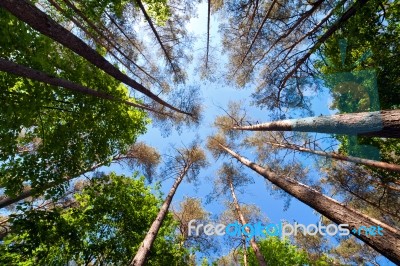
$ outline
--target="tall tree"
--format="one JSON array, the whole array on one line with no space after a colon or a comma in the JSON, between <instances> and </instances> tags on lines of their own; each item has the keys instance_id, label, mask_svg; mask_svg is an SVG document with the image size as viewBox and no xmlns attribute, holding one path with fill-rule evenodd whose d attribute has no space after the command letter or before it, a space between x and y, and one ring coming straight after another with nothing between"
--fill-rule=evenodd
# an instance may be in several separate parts
<instances>
[{"instance_id":1,"label":"tall tree","mask_svg":"<svg viewBox=\"0 0 400 266\"><path fill-rule=\"evenodd\" d=\"M374 112L366 112L346 114L341 114L329 116L324 116L295 119L270 122L247 126L237 125L238 126L233 125L231 129L238 130L261 131L291 131L308 132L329 133L353 135L367 136L371 137L400 138L400 110L389 110Z\"/></svg>"},{"instance_id":2,"label":"tall tree","mask_svg":"<svg viewBox=\"0 0 400 266\"><path fill-rule=\"evenodd\" d=\"M288 143L284 143L270 142L266 141L265 144L267 144L278 147L288 149L314 154L326 157L344 161L351 162L364 165L371 167L375 167L383 169L390 171L400 172L400 165L393 164L384 162L366 159L351 156L347 156L336 153L330 153L318 150L311 149L297 145Z\"/></svg>"},{"instance_id":3,"label":"tall tree","mask_svg":"<svg viewBox=\"0 0 400 266\"><path fill-rule=\"evenodd\" d=\"M0 246L1 252L0 258L1 264L8 265L24 264L31 265L57 265L75 263L80 265L117 264L127 264L139 246L145 231L157 214L155 207L161 205L162 199L151 193L151 188L145 186L144 177L138 180L132 178L112 174L96 178L83 187L82 191L74 195L74 206L66 209L58 207L46 210L42 209L31 209L29 205L22 207L26 209L23 214L14 215L12 219L11 233ZM172 216L168 215L165 219L162 229L154 245L154 250L148 261L153 265L164 265L170 263L184 265L185 250L174 247L177 240L174 235L175 228Z\"/></svg>"},{"instance_id":4,"label":"tall tree","mask_svg":"<svg viewBox=\"0 0 400 266\"><path fill-rule=\"evenodd\" d=\"M148 179L151 180L155 172L155 169L160 160L160 156L155 149L141 142L137 142L130 147L125 154L120 154L115 156L110 160L94 165L88 169L82 170L76 175L66 176L62 179L54 182L50 182L38 188L26 186L21 193L16 196L6 196L4 195L0 196L0 208L3 208L22 200L32 197L37 197L42 195L53 188L61 185L90 172L96 171L100 167L113 163L123 162L133 169L142 169Z\"/></svg>"},{"instance_id":5,"label":"tall tree","mask_svg":"<svg viewBox=\"0 0 400 266\"><path fill-rule=\"evenodd\" d=\"M286 178L276 175L271 169L260 166L252 162L236 153L216 140L213 140L214 147L231 156L268 180L272 183L311 207L337 224L349 224L350 232L396 264L400 262L400 232L396 229L382 222L367 216L353 209L348 207L310 187L290 178ZM385 237L378 237L356 233L361 226L378 228L379 225L383 230Z\"/></svg>"},{"instance_id":6,"label":"tall tree","mask_svg":"<svg viewBox=\"0 0 400 266\"><path fill-rule=\"evenodd\" d=\"M233 200L233 205L238 217L238 221L242 226L248 223L248 222L243 214L236 195L235 190L234 183L241 183L245 182L246 178L236 169L232 166L225 163L219 171L219 175L222 182L228 187ZM262 255L254 237L250 238L250 245L254 252L258 262L262 266L266 266L267 264L265 259L263 255ZM250 229L247 227L245 229L249 234Z\"/></svg>"},{"instance_id":7,"label":"tall tree","mask_svg":"<svg viewBox=\"0 0 400 266\"><path fill-rule=\"evenodd\" d=\"M199 173L200 169L206 166L206 158L204 152L194 143L190 148L177 150L177 154L169 163L165 172L170 173L177 172L178 175L167 196L156 218L153 222L136 254L130 263L130 265L143 265L145 264L150 251L168 211L170 205L178 187L185 176L188 176L189 181L195 179Z\"/></svg>"},{"instance_id":8,"label":"tall tree","mask_svg":"<svg viewBox=\"0 0 400 266\"><path fill-rule=\"evenodd\" d=\"M189 113L178 109L163 100L149 90L126 75L124 74L79 38L61 26L55 21L33 5L25 0L21 1L8 0L0 2L0 6L2 7L29 25L36 30L67 47L93 64L103 70L108 74L118 80L128 85L147 96L154 101L159 103L177 112L188 115L192 115Z\"/></svg>"},{"instance_id":9,"label":"tall tree","mask_svg":"<svg viewBox=\"0 0 400 266\"><path fill-rule=\"evenodd\" d=\"M99 99L73 91L5 73L0 71L2 81L0 96L0 117L1 123L0 130L1 148L0 159L2 163L0 169L0 185L10 197L18 195L26 184L36 189L51 183L62 181L67 176L76 176L84 170L108 161L116 154L124 153L135 142L138 135L144 133L149 120L143 111L105 99ZM6 37L0 40L0 57L31 68L37 69L54 77L95 88L102 94L106 94L122 100L129 100L127 88L74 53L35 31L4 10L0 9L1 34ZM63 186L56 186L52 192L61 192Z\"/></svg>"}]
</instances>

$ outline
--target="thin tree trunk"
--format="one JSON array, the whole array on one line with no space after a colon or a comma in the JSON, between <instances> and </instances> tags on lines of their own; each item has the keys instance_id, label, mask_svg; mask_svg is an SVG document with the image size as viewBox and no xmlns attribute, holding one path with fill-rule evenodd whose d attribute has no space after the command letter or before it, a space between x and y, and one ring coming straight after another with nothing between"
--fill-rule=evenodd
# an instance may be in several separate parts
<instances>
[{"instance_id":1,"label":"thin tree trunk","mask_svg":"<svg viewBox=\"0 0 400 266\"><path fill-rule=\"evenodd\" d=\"M330 153L322 151L314 150L296 145L292 144L285 144L270 142L266 141L265 143L275 146L284 148L289 149L305 152L339 160L343 161L352 162L358 164L366 165L367 166L374 167L390 171L400 172L400 165L385 162L379 161L350 156L347 156L336 153Z\"/></svg>"},{"instance_id":2,"label":"thin tree trunk","mask_svg":"<svg viewBox=\"0 0 400 266\"><path fill-rule=\"evenodd\" d=\"M385 110L374 112L367 112L355 113L313 117L297 119L285 120L270 122L249 126L233 126L232 129L238 130L261 131L288 131L311 132L337 134L358 135L371 137L394 138L400 138L400 109L394 110Z\"/></svg>"},{"instance_id":3,"label":"thin tree trunk","mask_svg":"<svg viewBox=\"0 0 400 266\"><path fill-rule=\"evenodd\" d=\"M174 73L176 73L177 76L178 74L177 70L176 70L171 58L170 59L170 55L164 45L151 19L147 13L141 1L142 0L136 0L136 2L141 10L146 20L149 25L159 44L164 53L164 54L172 69Z\"/></svg>"},{"instance_id":4,"label":"thin tree trunk","mask_svg":"<svg viewBox=\"0 0 400 266\"><path fill-rule=\"evenodd\" d=\"M97 91L76 83L60 78L55 77L43 72L24 66L15 63L4 59L0 58L0 71L3 71L12 74L48 84L53 86L62 87L69 90L103 99L119 102L123 104L145 110L156 113L162 115L167 115L167 114L141 104L135 103L129 101L123 100L118 99L111 95L103 92Z\"/></svg>"},{"instance_id":5,"label":"thin tree trunk","mask_svg":"<svg viewBox=\"0 0 400 266\"><path fill-rule=\"evenodd\" d=\"M246 243L246 239L244 235L242 235L243 239L243 263L244 265L242 266L247 266L247 250Z\"/></svg>"},{"instance_id":6,"label":"thin tree trunk","mask_svg":"<svg viewBox=\"0 0 400 266\"><path fill-rule=\"evenodd\" d=\"M104 71L111 76L147 96L153 100L177 112L191 116L192 114L181 110L171 105L163 100L139 83L124 74L99 54L79 38L64 28L36 7L26 0L0 0L0 6L7 10L12 14L29 25L36 30L52 39L70 49Z\"/></svg>"},{"instance_id":7,"label":"thin tree trunk","mask_svg":"<svg viewBox=\"0 0 400 266\"><path fill-rule=\"evenodd\" d=\"M243 225L247 224L247 222L241 211L241 209L235 193L231 178L228 178L228 181L232 196L234 205L237 213L239 217L240 223ZM253 250L258 261L260 266L266 266L267 264L265 260L265 259L261 253L259 248L253 237L250 240L250 244ZM246 232L250 232L249 228L245 227Z\"/></svg>"},{"instance_id":8,"label":"thin tree trunk","mask_svg":"<svg viewBox=\"0 0 400 266\"><path fill-rule=\"evenodd\" d=\"M130 69L130 67L123 63L121 61L113 52L111 52L110 46L113 48L127 60L151 79L161 85L159 81L140 66L138 65L127 55L118 47L118 45L111 40L91 21L71 2L68 0L63 0L67 5L69 7L75 11L101 38L110 45L106 45L101 41L86 30L82 24L71 16L70 18L72 22L78 26L82 30L91 38L98 44L103 47L116 59L128 69ZM48 1L60 12L67 17L69 17L65 10L62 9L57 3L52 0ZM106 29L111 36L114 35L107 29ZM132 70L131 72L139 78Z\"/></svg>"},{"instance_id":9,"label":"thin tree trunk","mask_svg":"<svg viewBox=\"0 0 400 266\"><path fill-rule=\"evenodd\" d=\"M243 157L221 144L218 144L220 148L237 160L257 173L261 175L275 185L320 213L337 224L348 224L351 233L396 264L400 264L400 231L376 219L367 216L331 198L324 195L318 191L293 179L279 176L274 172L268 168L264 168L254 163ZM356 230L362 226L369 228L373 226L376 228L379 226L383 229L383 236L379 235L372 236L365 233L358 235Z\"/></svg>"},{"instance_id":10,"label":"thin tree trunk","mask_svg":"<svg viewBox=\"0 0 400 266\"><path fill-rule=\"evenodd\" d=\"M207 36L206 59L205 68L208 69L209 50L210 32L210 25L211 7L211 0L208 0L208 8L207 25Z\"/></svg>"},{"instance_id":11,"label":"thin tree trunk","mask_svg":"<svg viewBox=\"0 0 400 266\"><path fill-rule=\"evenodd\" d=\"M240 68L243 63L250 52L261 31L271 12L273 8L277 1L278 0L273 0L273 1L262 21L258 29L251 42L239 65L237 68L238 69ZM237 71L235 71L234 75L235 75Z\"/></svg>"},{"instance_id":12,"label":"thin tree trunk","mask_svg":"<svg viewBox=\"0 0 400 266\"><path fill-rule=\"evenodd\" d=\"M319 46L323 43L332 35L348 20L355 15L357 11L363 7L367 2L369 0L359 0L355 3L325 32L308 51L304 56L297 61L295 66L286 75L280 84L279 88L283 88L288 80L297 70L315 51Z\"/></svg>"},{"instance_id":13,"label":"thin tree trunk","mask_svg":"<svg viewBox=\"0 0 400 266\"><path fill-rule=\"evenodd\" d=\"M159 230L168 211L170 205L177 189L189 169L191 165L189 163L182 171L175 181L168 194L156 218L153 222L151 226L139 248L134 258L129 264L135 266L140 266L145 264L147 258L151 248L157 236Z\"/></svg>"}]
</instances>

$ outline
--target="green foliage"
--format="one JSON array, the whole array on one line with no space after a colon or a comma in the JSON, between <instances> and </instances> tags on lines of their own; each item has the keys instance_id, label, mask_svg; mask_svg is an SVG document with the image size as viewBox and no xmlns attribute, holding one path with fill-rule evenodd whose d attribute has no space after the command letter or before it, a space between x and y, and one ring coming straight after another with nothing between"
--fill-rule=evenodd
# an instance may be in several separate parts
<instances>
[{"instance_id":1,"label":"green foliage","mask_svg":"<svg viewBox=\"0 0 400 266\"><path fill-rule=\"evenodd\" d=\"M329 89L333 97L332 109L337 109L341 113L346 113L376 111L383 109L395 109L400 107L400 82L398 73L400 72L400 28L398 27L400 18L400 1L370 1L323 45L320 51L321 58L316 64L317 69L323 73L322 78ZM384 140L377 138L368 138L344 136L336 136L341 144L339 151L344 154L400 164L399 140ZM378 174L388 177L389 173L380 170L372 169Z\"/></svg>"},{"instance_id":2,"label":"green foliage","mask_svg":"<svg viewBox=\"0 0 400 266\"><path fill-rule=\"evenodd\" d=\"M8 236L1 247L0 264L5 265L61 265L74 261L80 265L88 263L126 265L132 259L152 222L155 218L162 203L161 199L153 195L150 188L145 186L143 177L138 180L113 174L95 179L79 193L74 196L76 201L73 207L67 209L57 208L50 210L32 210L25 206L23 214L13 215L11 228L12 234ZM149 265L184 265L183 260L186 254L173 235L177 225L169 214L164 221L157 238L150 252Z\"/></svg>"},{"instance_id":3,"label":"green foliage","mask_svg":"<svg viewBox=\"0 0 400 266\"><path fill-rule=\"evenodd\" d=\"M34 188L39 188L53 181L57 182L68 176L76 176L96 164L109 161L112 156L125 151L135 142L138 135L145 132L145 127L149 122L144 112L118 103L70 92L62 88L52 86L0 72L0 162L0 186L5 187L8 194L17 194L25 183ZM128 100L128 92L127 88L70 51L55 43L50 39L39 34L23 23L4 11L0 10L0 49L0 56L29 67L43 71L51 75L63 78L112 95L121 99Z\"/></svg>"},{"instance_id":4,"label":"green foliage","mask_svg":"<svg viewBox=\"0 0 400 266\"><path fill-rule=\"evenodd\" d=\"M281 266L310 265L327 266L329 265L327 261L324 261L325 257L313 263L309 260L306 251L300 250L295 246L290 244L289 239L282 240L277 237L268 237L268 238L258 241L257 244L266 261L267 265ZM259 265L254 252L250 246L247 250L247 257L249 265Z\"/></svg>"}]
</instances>

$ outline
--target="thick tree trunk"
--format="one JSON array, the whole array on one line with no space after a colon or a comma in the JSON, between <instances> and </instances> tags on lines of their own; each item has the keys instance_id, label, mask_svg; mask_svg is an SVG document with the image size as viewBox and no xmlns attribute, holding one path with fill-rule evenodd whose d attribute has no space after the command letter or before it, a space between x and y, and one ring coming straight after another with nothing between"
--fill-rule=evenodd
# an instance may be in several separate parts
<instances>
[{"instance_id":1,"label":"thick tree trunk","mask_svg":"<svg viewBox=\"0 0 400 266\"><path fill-rule=\"evenodd\" d=\"M36 30L68 48L84 58L111 76L147 96L160 104L180 113L191 115L190 113L178 109L163 100L139 83L124 74L99 54L79 38L64 28L36 7L26 0L0 0L0 6L8 11L15 16L29 25Z\"/></svg>"},{"instance_id":2,"label":"thick tree trunk","mask_svg":"<svg viewBox=\"0 0 400 266\"><path fill-rule=\"evenodd\" d=\"M237 160L251 169L261 175L275 185L320 213L337 224L348 224L351 233L396 264L400 264L400 231L376 219L367 216L331 198L324 195L318 191L293 179L278 176L271 170L260 166L243 157L221 144L218 144L220 148ZM379 235L370 235L366 233L358 234L356 230L363 226L367 228L373 227L378 228L378 226L383 229L383 236Z\"/></svg>"},{"instance_id":3,"label":"thick tree trunk","mask_svg":"<svg viewBox=\"0 0 400 266\"><path fill-rule=\"evenodd\" d=\"M190 167L189 163L182 171L175 181L168 194L156 218L153 222L151 226L132 261L131 260L130 265L136 266L140 266L145 264L147 258L151 248L157 236L158 232L167 213L170 205L177 189Z\"/></svg>"},{"instance_id":4,"label":"thick tree trunk","mask_svg":"<svg viewBox=\"0 0 400 266\"><path fill-rule=\"evenodd\" d=\"M111 95L103 92L97 91L73 82L60 78L55 77L43 72L24 66L15 63L4 59L0 58L0 71L3 71L12 74L48 84L53 86L62 87L69 90L80 93L93 96L99 98L118 102L134 107L152 112L163 115L168 115L150 107L140 104L118 99Z\"/></svg>"},{"instance_id":5,"label":"thick tree trunk","mask_svg":"<svg viewBox=\"0 0 400 266\"><path fill-rule=\"evenodd\" d=\"M344 114L325 116L312 117L297 119L285 120L270 122L249 126L235 126L231 128L237 130L262 131L288 131L311 132L324 133L339 134L356 135L372 137L393 138L400 138L400 109L394 110L386 110L374 112L368 112Z\"/></svg>"},{"instance_id":6,"label":"thick tree trunk","mask_svg":"<svg viewBox=\"0 0 400 266\"><path fill-rule=\"evenodd\" d=\"M327 157L344 161L351 162L368 166L382 169L390 171L400 172L400 165L383 162L356 157L342 155L335 153L329 153L327 152L314 150L303 147L297 145L289 144L283 144L271 142L266 141L265 143L275 146L280 147L287 149L290 149L309 153Z\"/></svg>"},{"instance_id":7,"label":"thick tree trunk","mask_svg":"<svg viewBox=\"0 0 400 266\"><path fill-rule=\"evenodd\" d=\"M231 179L228 179L229 186L231 191L232 199L233 197L233 202L241 224L243 225L247 224L247 222L241 211L241 209L235 193L233 185ZM267 264L258 246L253 237L253 238L250 239L250 244L253 250L258 261L260 266L266 266ZM246 227L245 229L247 233L248 232L251 231Z\"/></svg>"}]
</instances>

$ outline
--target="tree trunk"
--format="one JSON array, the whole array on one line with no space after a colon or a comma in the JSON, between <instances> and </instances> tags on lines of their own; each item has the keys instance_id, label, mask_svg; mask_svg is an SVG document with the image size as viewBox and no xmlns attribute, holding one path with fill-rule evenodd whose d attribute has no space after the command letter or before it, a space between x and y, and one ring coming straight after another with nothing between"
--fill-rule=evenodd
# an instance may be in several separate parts
<instances>
[{"instance_id":1,"label":"tree trunk","mask_svg":"<svg viewBox=\"0 0 400 266\"><path fill-rule=\"evenodd\" d=\"M342 155L335 153L330 153L322 151L314 150L303 147L297 145L289 144L284 144L269 142L268 141L264 143L266 143L275 146L284 148L289 149L305 152L318 155L327 157L344 161L351 162L358 164L366 165L367 166L374 167L390 171L400 172L400 165L394 164L378 161L367 159L356 157Z\"/></svg>"},{"instance_id":2,"label":"tree trunk","mask_svg":"<svg viewBox=\"0 0 400 266\"><path fill-rule=\"evenodd\" d=\"M268 168L264 168L254 163L243 157L221 144L218 144L220 148L237 160L251 169L261 175L275 185L320 213L337 224L348 224L351 233L396 264L400 264L400 231L376 219L367 216L331 198L324 195L318 191L293 179L277 176L273 171ZM377 235L373 236L365 233L358 235L357 229L363 226L367 228L373 227L378 228L379 225L383 230L383 236Z\"/></svg>"},{"instance_id":3,"label":"tree trunk","mask_svg":"<svg viewBox=\"0 0 400 266\"><path fill-rule=\"evenodd\" d=\"M39 189L34 189L30 188L26 189L20 194L19 195L14 197L8 196L0 200L0 209L8 206L22 200L32 196L38 195L42 195L46 190L78 177L85 173L93 171L98 168L105 165L108 161L94 165L91 168L81 172L78 174L73 176L65 177L60 181L55 182L51 182L47 184ZM114 161L117 158L113 158Z\"/></svg>"},{"instance_id":4,"label":"tree trunk","mask_svg":"<svg viewBox=\"0 0 400 266\"><path fill-rule=\"evenodd\" d=\"M36 7L26 0L0 0L0 6L7 10L12 14L29 25L34 29L65 46L84 58L111 76L147 96L153 100L177 112L192 116L193 115L189 113L176 108L163 100L139 83L124 74L99 54L79 38L64 28Z\"/></svg>"},{"instance_id":5,"label":"tree trunk","mask_svg":"<svg viewBox=\"0 0 400 266\"><path fill-rule=\"evenodd\" d=\"M355 15L357 11L363 7L369 0L359 0L351 6L335 23L326 30L322 36L318 38L318 39L315 43L308 51L303 57L297 60L295 65L285 76L281 83L280 82L279 88L283 88L288 80L293 76L303 63L305 63L316 50L348 20ZM278 97L279 100L279 94Z\"/></svg>"},{"instance_id":6,"label":"tree trunk","mask_svg":"<svg viewBox=\"0 0 400 266\"><path fill-rule=\"evenodd\" d=\"M243 249L243 256L244 266L247 266L248 265L247 260L247 249L246 244L245 237L243 234L242 236L243 240L242 238L243 244L242 243Z\"/></svg>"},{"instance_id":7,"label":"tree trunk","mask_svg":"<svg viewBox=\"0 0 400 266\"><path fill-rule=\"evenodd\" d=\"M168 51L167 50L164 45L159 34L158 33L150 17L147 13L145 8L142 3L141 0L136 0L136 4L137 3L145 18L150 27L158 42L167 60L171 67L171 68L176 75L178 75L177 71Z\"/></svg>"},{"instance_id":8,"label":"tree trunk","mask_svg":"<svg viewBox=\"0 0 400 266\"><path fill-rule=\"evenodd\" d=\"M232 182L233 181L229 178L228 177L228 181L232 196L234 205L237 213L239 217L240 223L243 225L247 224L247 222L241 211L240 206L237 199ZM253 236L250 240L250 244L253 250L258 261L260 266L267 266L267 264L262 254L261 253L259 248ZM247 233L248 232L251 231L246 227L245 229Z\"/></svg>"},{"instance_id":9,"label":"tree trunk","mask_svg":"<svg viewBox=\"0 0 400 266\"><path fill-rule=\"evenodd\" d=\"M394 110L386 110L374 112L367 112L344 114L303 118L299 119L283 120L258 124L250 126L235 126L231 129L238 130L261 131L288 131L311 132L337 134L358 135L371 137L394 138L400 138L400 109Z\"/></svg>"},{"instance_id":10,"label":"tree trunk","mask_svg":"<svg viewBox=\"0 0 400 266\"><path fill-rule=\"evenodd\" d=\"M173 198L176 191L190 167L189 163L182 171L171 188L159 212L156 218L153 222L151 226L139 248L134 258L129 264L135 266L140 266L145 264L147 258L151 248L157 236L159 230L165 217L167 214L168 210Z\"/></svg>"},{"instance_id":11,"label":"tree trunk","mask_svg":"<svg viewBox=\"0 0 400 266\"><path fill-rule=\"evenodd\" d=\"M135 103L129 101L118 99L111 95L104 92L97 91L73 82L60 78L55 77L41 71L17 64L13 62L0 58L0 71L3 71L12 74L48 84L53 86L62 87L71 91L93 96L99 98L118 102L134 107L156 113L162 115L169 115L167 114L141 104Z\"/></svg>"}]
</instances>

